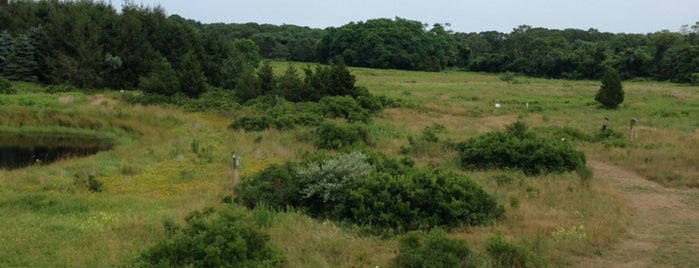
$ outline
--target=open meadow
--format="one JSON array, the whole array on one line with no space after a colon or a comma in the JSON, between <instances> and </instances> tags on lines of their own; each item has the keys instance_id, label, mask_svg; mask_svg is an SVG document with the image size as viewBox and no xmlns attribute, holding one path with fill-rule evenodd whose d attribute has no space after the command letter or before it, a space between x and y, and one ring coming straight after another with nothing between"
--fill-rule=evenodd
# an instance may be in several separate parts
<instances>
[{"instance_id":1,"label":"open meadow","mask_svg":"<svg viewBox=\"0 0 699 268\"><path fill-rule=\"evenodd\" d=\"M503 217L489 225L448 230L447 237L466 240L474 257L471 266L494 267L498 262L487 255L487 242L496 236L529 250L533 264L555 267L629 264L629 260L641 260L640 265L690 267L699 266L699 199L699 87L652 81L624 81L625 100L616 111L599 108L593 97L599 88L599 81L571 81L451 71L423 72L351 68L359 84L374 94L398 100L401 105L385 109L366 123L370 140L369 149L391 156L412 158L418 167L440 167L470 177L506 209ZM312 132L310 126L286 130L245 131L228 128L236 115L247 108L214 113L188 112L176 107L129 104L124 99L135 92L102 91L46 93L38 84L14 83L16 95L0 95L0 132L77 131L112 138L115 147L81 159L65 159L45 165L39 163L22 169L0 171L0 267L90 267L131 266L142 252L167 235L163 222L183 223L186 214L207 207L232 206L222 201L233 193L231 178L232 154L241 156L240 176L243 181L272 164L302 160L320 150L307 141ZM299 211L276 212L262 207L246 212L263 225L272 245L284 256L284 267L388 267L398 251L399 237L376 238L334 222L314 219ZM593 176L589 179L574 172L532 176L512 170L467 171L460 168L459 155L454 149L417 142L427 128L438 128L437 139L457 143L499 129L518 121L524 122L533 131L554 142L567 142L584 153ZM605 117L616 136L598 138ZM633 141L628 139L630 119L637 119ZM79 183L84 178L100 182L99 189ZM276 62L274 71L283 72L288 63ZM663 217L663 221L653 225L654 217ZM658 206L648 208L643 199ZM663 209L681 214L664 214Z\"/></svg>"}]
</instances>

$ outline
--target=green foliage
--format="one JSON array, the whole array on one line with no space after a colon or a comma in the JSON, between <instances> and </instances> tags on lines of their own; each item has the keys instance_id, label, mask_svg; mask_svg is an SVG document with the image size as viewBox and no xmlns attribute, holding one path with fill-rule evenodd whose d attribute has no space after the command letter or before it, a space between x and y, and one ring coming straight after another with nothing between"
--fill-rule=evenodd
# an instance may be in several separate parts
<instances>
[{"instance_id":1,"label":"green foliage","mask_svg":"<svg viewBox=\"0 0 699 268\"><path fill-rule=\"evenodd\" d=\"M197 97L206 91L206 87L207 83L200 63L195 53L191 51L183 56L180 68L177 70L180 89L179 91L189 97Z\"/></svg>"},{"instance_id":2,"label":"green foliage","mask_svg":"<svg viewBox=\"0 0 699 268\"><path fill-rule=\"evenodd\" d=\"M180 84L177 78L177 74L170 64L165 58L160 57L152 61L150 72L145 76L141 76L139 79L139 86L143 91L144 93L161 95L166 96L171 96L180 90Z\"/></svg>"},{"instance_id":3,"label":"green foliage","mask_svg":"<svg viewBox=\"0 0 699 268\"><path fill-rule=\"evenodd\" d=\"M611 68L607 68L604 73L602 80L602 84L598 92L595 97L595 101L601 104L604 108L611 109L615 109L623 102L624 98L624 93L620 79L617 71Z\"/></svg>"},{"instance_id":4,"label":"green foliage","mask_svg":"<svg viewBox=\"0 0 699 268\"><path fill-rule=\"evenodd\" d=\"M263 116L257 115L251 116L245 116L237 118L230 126L231 128L236 129L243 129L247 131L263 131L268 129L270 125L270 118L266 116L262 115Z\"/></svg>"},{"instance_id":5,"label":"green foliage","mask_svg":"<svg viewBox=\"0 0 699 268\"><path fill-rule=\"evenodd\" d=\"M434 124L431 126L425 127L422 132L422 136L416 138L412 137L408 137L408 145L401 146L401 153L405 154L412 153L424 153L435 152L440 153L451 145L450 143L445 141L441 141L438 135L442 133L446 128L442 125L438 124Z\"/></svg>"},{"instance_id":6,"label":"green foliage","mask_svg":"<svg viewBox=\"0 0 699 268\"><path fill-rule=\"evenodd\" d=\"M580 163L585 163L584 154L575 150L570 144L559 140L546 140L539 138L527 130L525 125L521 123L515 123L508 126L506 132L498 131L492 132L479 137L470 139L459 145L461 165L467 169L518 169L529 175L537 175L542 173L572 171L576 169Z\"/></svg>"},{"instance_id":7,"label":"green foliage","mask_svg":"<svg viewBox=\"0 0 699 268\"><path fill-rule=\"evenodd\" d=\"M694 86L699 86L699 72L695 72L697 73L692 73L690 78L691 80L690 84Z\"/></svg>"},{"instance_id":8,"label":"green foliage","mask_svg":"<svg viewBox=\"0 0 699 268\"><path fill-rule=\"evenodd\" d=\"M15 94L17 93L15 89L12 86L11 82L5 78L1 76L0 77L0 94Z\"/></svg>"},{"instance_id":9,"label":"green foliage","mask_svg":"<svg viewBox=\"0 0 699 268\"><path fill-rule=\"evenodd\" d=\"M607 129L600 130L595 137L593 141L601 142L607 147L622 147L620 148L626 147L626 139L623 133L617 132L610 128L605 128Z\"/></svg>"},{"instance_id":10,"label":"green foliage","mask_svg":"<svg viewBox=\"0 0 699 268\"><path fill-rule=\"evenodd\" d=\"M510 243L505 238L498 234L488 240L486 247L486 251L493 261L494 267L515 267L519 268L532 267L541 267L543 264L541 260L531 251L524 247Z\"/></svg>"},{"instance_id":11,"label":"green foliage","mask_svg":"<svg viewBox=\"0 0 699 268\"><path fill-rule=\"evenodd\" d=\"M302 184L296 177L293 165L290 163L284 166L274 165L269 166L251 177L243 179L236 189L235 201L249 208L254 208L264 204L274 209L284 209L288 206L297 207L301 204L301 198Z\"/></svg>"},{"instance_id":12,"label":"green foliage","mask_svg":"<svg viewBox=\"0 0 699 268\"><path fill-rule=\"evenodd\" d=\"M470 251L466 241L458 239L448 239L442 232L436 231L432 231L426 234L419 232L410 232L400 239L399 251L396 256L392 261L391 266L398 268L406 267L417 268L437 268L442 267L446 268L459 267L470 267L469 259Z\"/></svg>"},{"instance_id":13,"label":"green foliage","mask_svg":"<svg viewBox=\"0 0 699 268\"><path fill-rule=\"evenodd\" d=\"M337 117L346 119L349 123L358 122L366 122L370 119L369 112L365 109L353 98L349 96L328 96L322 98L319 103L324 111L326 117L333 118Z\"/></svg>"},{"instance_id":14,"label":"green foliage","mask_svg":"<svg viewBox=\"0 0 699 268\"><path fill-rule=\"evenodd\" d=\"M304 205L308 208L309 212L314 215L326 215L331 217L336 216L343 212L332 210L336 208L342 210L347 203L348 193L348 185L354 181L367 176L373 172L373 167L367 162L364 154L357 152L351 152L353 153L343 154L333 159L326 160L321 163L310 163L306 166L297 170L297 176L303 187L301 190Z\"/></svg>"},{"instance_id":15,"label":"green foliage","mask_svg":"<svg viewBox=\"0 0 699 268\"><path fill-rule=\"evenodd\" d=\"M378 231L385 234L400 233L411 230L428 230L435 227L455 227L463 225L478 225L490 223L503 212L493 199L472 181L462 176L448 172L436 171L412 170L403 174L393 175L382 173L367 177L356 182L350 193L350 205L348 214L351 222L366 226L372 226L374 231Z\"/></svg>"},{"instance_id":16,"label":"green foliage","mask_svg":"<svg viewBox=\"0 0 699 268\"><path fill-rule=\"evenodd\" d=\"M313 216L331 219L360 226L371 233L389 235L415 230L428 230L435 227L457 227L465 224L474 225L490 223L503 213L502 207L498 207L493 198L469 179L456 174L434 170L419 170L412 167L413 162L404 160L396 161L377 154L363 154L355 152L333 158L319 157L292 172L288 166L284 168L273 166L242 182L235 201L249 207L253 207L265 204L276 209L283 209L289 206L299 208Z\"/></svg>"},{"instance_id":17,"label":"green foliage","mask_svg":"<svg viewBox=\"0 0 699 268\"><path fill-rule=\"evenodd\" d=\"M4 59L2 66L0 75L1 75L11 80L22 81L37 81L37 76L36 74L38 67L35 57L35 49L27 35L21 35L9 41L11 44L9 52ZM7 43L7 41L2 41L3 43Z\"/></svg>"},{"instance_id":18,"label":"green foliage","mask_svg":"<svg viewBox=\"0 0 699 268\"><path fill-rule=\"evenodd\" d=\"M456 47L448 33L441 25L437 24L428 32L420 22L399 18L393 19L375 19L357 23L351 23L338 28L331 28L318 44L319 57L322 61L329 62L339 58L348 65L378 68L390 68L410 70L437 71L444 70L457 55Z\"/></svg>"},{"instance_id":19,"label":"green foliage","mask_svg":"<svg viewBox=\"0 0 699 268\"><path fill-rule=\"evenodd\" d=\"M368 132L365 126L356 124L349 124L330 122L323 122L314 132L314 142L317 147L323 149L335 149L335 150L347 148L352 148L356 146L362 146L369 143L369 139Z\"/></svg>"},{"instance_id":20,"label":"green foliage","mask_svg":"<svg viewBox=\"0 0 699 268\"><path fill-rule=\"evenodd\" d=\"M186 218L186 226L180 228L171 222L165 226L170 234L167 239L159 242L142 253L137 266L148 267L281 267L284 258L268 244L269 235L247 223L242 214L226 206L223 210L216 212L210 208L190 213Z\"/></svg>"},{"instance_id":21,"label":"green foliage","mask_svg":"<svg viewBox=\"0 0 699 268\"><path fill-rule=\"evenodd\" d=\"M301 103L295 103L287 101L277 96L269 95L265 95L246 102L245 106L253 110L254 114L240 116L234 120L230 127L236 129L244 129L248 131L260 131L273 127L279 130L287 130L295 128L297 125L306 126L318 126L324 119L322 110L320 104L307 102Z\"/></svg>"},{"instance_id":22,"label":"green foliage","mask_svg":"<svg viewBox=\"0 0 699 268\"><path fill-rule=\"evenodd\" d=\"M238 102L238 100L233 91L216 88L211 88L197 98L186 101L183 105L186 110L195 112L208 111L214 111L223 113L230 112L240 109L241 106Z\"/></svg>"}]
</instances>

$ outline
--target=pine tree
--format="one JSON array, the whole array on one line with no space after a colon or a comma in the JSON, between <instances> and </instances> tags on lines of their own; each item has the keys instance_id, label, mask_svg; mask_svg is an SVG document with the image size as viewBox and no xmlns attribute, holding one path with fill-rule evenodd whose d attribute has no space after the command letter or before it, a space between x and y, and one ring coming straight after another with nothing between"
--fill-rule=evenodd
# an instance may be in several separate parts
<instances>
[{"instance_id":1,"label":"pine tree","mask_svg":"<svg viewBox=\"0 0 699 268\"><path fill-rule=\"evenodd\" d=\"M260 88L262 94L267 94L271 93L275 91L275 80L273 67L269 61L264 61L262 65L257 72L257 76L259 80Z\"/></svg>"},{"instance_id":2,"label":"pine tree","mask_svg":"<svg viewBox=\"0 0 699 268\"><path fill-rule=\"evenodd\" d=\"M146 93L163 95L168 96L174 95L180 88L176 73L168 61L164 57L160 57L151 63L151 70L147 76L141 76L139 79L139 87Z\"/></svg>"},{"instance_id":3,"label":"pine tree","mask_svg":"<svg viewBox=\"0 0 699 268\"><path fill-rule=\"evenodd\" d=\"M608 109L616 109L624 100L624 93L619 75L615 69L611 68L607 68L604 73L601 83L602 83L600 89L594 99L604 107Z\"/></svg>"},{"instance_id":4,"label":"pine tree","mask_svg":"<svg viewBox=\"0 0 699 268\"><path fill-rule=\"evenodd\" d=\"M37 62L36 62L34 54L34 47L30 42L29 38L25 35L20 35L19 37L15 38L9 54L6 58L2 74L5 77L11 80L32 81L36 81Z\"/></svg>"},{"instance_id":5,"label":"pine tree","mask_svg":"<svg viewBox=\"0 0 699 268\"><path fill-rule=\"evenodd\" d=\"M195 54L191 51L184 55L184 57L181 63L181 68L179 71L179 75L180 91L187 96L192 97L197 97L206 91L206 77L205 77L200 64Z\"/></svg>"},{"instance_id":6,"label":"pine tree","mask_svg":"<svg viewBox=\"0 0 699 268\"><path fill-rule=\"evenodd\" d=\"M5 31L1 31L3 32L0 32L0 74L1 76L4 72L4 67L6 66L8 58L9 58L12 46L14 42L14 38Z\"/></svg>"}]
</instances>

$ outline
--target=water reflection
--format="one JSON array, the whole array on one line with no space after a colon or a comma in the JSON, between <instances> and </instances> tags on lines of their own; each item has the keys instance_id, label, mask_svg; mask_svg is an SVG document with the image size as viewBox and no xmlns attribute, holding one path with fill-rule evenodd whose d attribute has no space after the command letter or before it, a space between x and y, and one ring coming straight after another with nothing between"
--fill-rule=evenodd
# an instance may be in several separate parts
<instances>
[{"instance_id":1,"label":"water reflection","mask_svg":"<svg viewBox=\"0 0 699 268\"><path fill-rule=\"evenodd\" d=\"M98 138L85 135L79 135L33 134L29 133L15 134L0 133L0 169L15 169L38 164L47 164L61 159L86 156L94 154L100 151L112 149L113 145L110 140L102 138Z\"/></svg>"}]
</instances>

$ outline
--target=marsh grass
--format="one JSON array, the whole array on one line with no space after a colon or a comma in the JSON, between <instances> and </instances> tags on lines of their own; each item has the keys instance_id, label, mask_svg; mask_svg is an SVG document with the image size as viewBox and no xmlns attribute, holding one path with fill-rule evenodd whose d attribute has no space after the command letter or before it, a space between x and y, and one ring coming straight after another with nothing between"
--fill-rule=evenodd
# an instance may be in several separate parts
<instances>
[{"instance_id":1,"label":"marsh grass","mask_svg":"<svg viewBox=\"0 0 699 268\"><path fill-rule=\"evenodd\" d=\"M241 157L240 177L245 179L273 163L297 162L317 151L310 141L311 129L298 127L292 131L269 130L255 133L229 129L232 118L200 113L185 113L173 107L130 105L118 101L122 93L108 92L44 94L42 88L29 83L17 83L18 95L0 95L1 128L52 132L59 130L110 136L115 142L114 149L79 159L67 159L48 165L0 172L0 266L57 266L84 267L129 266L141 251L166 235L162 220L167 219L180 223L189 212L213 205L232 193L231 179L232 153ZM698 162L699 94L696 88L656 82L625 82L626 100L618 110L599 109L592 98L600 86L597 81L566 81L516 77L526 83L505 83L496 75L456 72L429 73L352 68L359 85L367 87L372 93L402 100L406 105L385 110L368 124L373 149L397 157L409 137L419 137L426 127L438 124L445 127L438 139L457 142L496 130L520 119L532 127L569 127L590 135L597 133L605 116L610 118L610 128L626 134L630 118L637 118L636 139L624 148L606 147L601 142L571 141L591 159L610 161L667 185L697 187ZM574 172L529 178L515 171L466 172L506 208L505 217L493 225L463 228L448 232L450 237L465 239L486 268L490 262L485 249L488 240L498 233L509 241L528 248L553 266L572 264L578 256L599 255L624 236L629 214L618 194L595 176L584 183ZM386 267L398 250L397 238L381 239L359 235L350 228L310 218L299 212L257 211L254 217L264 225L273 243L286 257L285 267ZM410 156L419 167L435 166L460 172L456 151L430 149ZM93 174L103 185L102 192L83 191L73 184L75 174ZM274 63L276 72L283 72L288 63ZM195 139L197 150L191 149Z\"/></svg>"}]
</instances>

